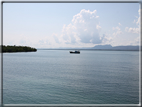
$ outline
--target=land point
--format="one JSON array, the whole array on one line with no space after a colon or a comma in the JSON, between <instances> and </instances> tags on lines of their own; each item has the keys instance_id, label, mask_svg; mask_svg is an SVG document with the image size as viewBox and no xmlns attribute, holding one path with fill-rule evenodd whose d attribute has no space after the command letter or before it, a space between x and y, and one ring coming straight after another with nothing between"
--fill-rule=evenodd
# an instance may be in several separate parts
<instances>
[{"instance_id":1,"label":"land point","mask_svg":"<svg viewBox=\"0 0 142 107\"><path fill-rule=\"evenodd\" d=\"M15 46L6 45L8 46L3 45L1 46L2 50L3 53L8 52L8 53L15 52L36 52L37 50L38 49L27 46L19 46L13 45Z\"/></svg>"}]
</instances>

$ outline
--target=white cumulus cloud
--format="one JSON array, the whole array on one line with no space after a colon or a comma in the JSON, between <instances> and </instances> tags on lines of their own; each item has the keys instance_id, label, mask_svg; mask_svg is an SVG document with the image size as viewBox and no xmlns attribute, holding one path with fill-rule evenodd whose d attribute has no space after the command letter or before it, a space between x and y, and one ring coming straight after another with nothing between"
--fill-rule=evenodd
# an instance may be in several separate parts
<instances>
[{"instance_id":1,"label":"white cumulus cloud","mask_svg":"<svg viewBox=\"0 0 142 107\"><path fill-rule=\"evenodd\" d=\"M134 19L134 23L135 23L139 26L135 28L130 27L126 27L125 30L126 32L139 34L140 32L140 26L139 28L140 22L140 15L141 9L138 10L139 17L135 17L138 19Z\"/></svg>"},{"instance_id":2,"label":"white cumulus cloud","mask_svg":"<svg viewBox=\"0 0 142 107\"><path fill-rule=\"evenodd\" d=\"M119 34L123 34L122 33L121 29L117 26L118 27L114 27L112 28L115 32L114 31L113 36L115 36Z\"/></svg>"},{"instance_id":3,"label":"white cumulus cloud","mask_svg":"<svg viewBox=\"0 0 142 107\"><path fill-rule=\"evenodd\" d=\"M138 34L140 30L139 26L138 28L133 28L129 27L131 28L127 27L125 29L126 32L133 33L137 33Z\"/></svg>"},{"instance_id":4,"label":"white cumulus cloud","mask_svg":"<svg viewBox=\"0 0 142 107\"><path fill-rule=\"evenodd\" d=\"M138 10L139 16L137 20L136 23L137 24L139 25L140 23L140 15L141 9Z\"/></svg>"},{"instance_id":5,"label":"white cumulus cloud","mask_svg":"<svg viewBox=\"0 0 142 107\"><path fill-rule=\"evenodd\" d=\"M65 25L63 26L61 38L63 38L63 39L66 44L79 43L89 43L98 44L102 43L102 39L104 38L101 38L100 34L99 30L100 32L101 27L99 23L99 16L97 16L97 12L96 10L92 11L83 9L78 14L74 15L72 21L69 25Z\"/></svg>"},{"instance_id":6,"label":"white cumulus cloud","mask_svg":"<svg viewBox=\"0 0 142 107\"><path fill-rule=\"evenodd\" d=\"M121 27L121 23L117 23L120 25Z\"/></svg>"}]
</instances>

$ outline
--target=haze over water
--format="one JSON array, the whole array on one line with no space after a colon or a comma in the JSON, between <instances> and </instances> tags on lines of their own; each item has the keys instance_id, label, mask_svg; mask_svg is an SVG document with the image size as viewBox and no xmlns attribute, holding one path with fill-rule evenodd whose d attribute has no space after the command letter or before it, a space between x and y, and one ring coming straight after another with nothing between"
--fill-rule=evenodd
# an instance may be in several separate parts
<instances>
[{"instance_id":1,"label":"haze over water","mask_svg":"<svg viewBox=\"0 0 142 107\"><path fill-rule=\"evenodd\" d=\"M9 53L3 53L3 88L3 92L4 104L138 104L139 102L139 52L137 51L81 51L81 54L70 54L68 50L38 50L37 52L33 52Z\"/></svg>"}]
</instances>

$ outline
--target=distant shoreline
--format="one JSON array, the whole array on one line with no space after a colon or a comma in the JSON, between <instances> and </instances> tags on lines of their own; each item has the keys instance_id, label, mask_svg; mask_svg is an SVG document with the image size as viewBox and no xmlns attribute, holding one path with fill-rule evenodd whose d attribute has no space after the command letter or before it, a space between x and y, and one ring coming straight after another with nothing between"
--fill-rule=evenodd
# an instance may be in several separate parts
<instances>
[{"instance_id":1,"label":"distant shoreline","mask_svg":"<svg viewBox=\"0 0 142 107\"><path fill-rule=\"evenodd\" d=\"M96 51L140 51L138 50L127 50L119 49L121 50L117 49L42 49L38 48L37 50L83 50Z\"/></svg>"}]
</instances>

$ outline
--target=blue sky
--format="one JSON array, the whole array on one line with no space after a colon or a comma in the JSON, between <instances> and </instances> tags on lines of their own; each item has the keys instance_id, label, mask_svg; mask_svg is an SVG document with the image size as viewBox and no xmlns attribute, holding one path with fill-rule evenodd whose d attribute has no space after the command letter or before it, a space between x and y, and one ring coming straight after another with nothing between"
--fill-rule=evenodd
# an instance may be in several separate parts
<instances>
[{"instance_id":1,"label":"blue sky","mask_svg":"<svg viewBox=\"0 0 142 107\"><path fill-rule=\"evenodd\" d=\"M70 47L92 47L96 45L100 45L111 44L112 46L125 45L139 45L139 41L140 37L139 32L139 23L140 25L139 18L140 18L139 11L140 13L139 7L139 3L4 3L3 6L3 45L19 45L30 46L38 48L47 48Z\"/></svg>"}]
</instances>

